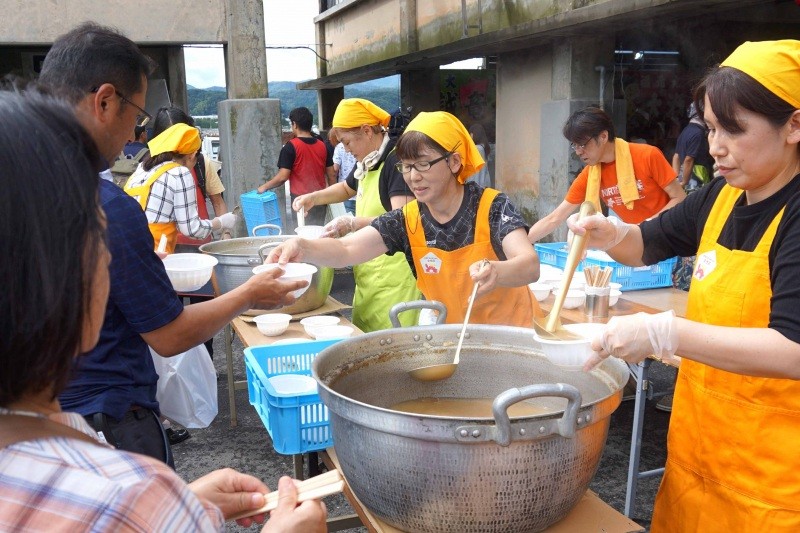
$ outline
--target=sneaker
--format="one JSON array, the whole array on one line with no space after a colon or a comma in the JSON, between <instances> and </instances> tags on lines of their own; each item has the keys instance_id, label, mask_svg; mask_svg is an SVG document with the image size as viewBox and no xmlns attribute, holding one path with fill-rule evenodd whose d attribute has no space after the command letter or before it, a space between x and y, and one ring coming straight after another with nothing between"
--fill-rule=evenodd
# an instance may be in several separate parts
<instances>
[{"instance_id":1,"label":"sneaker","mask_svg":"<svg viewBox=\"0 0 800 533\"><path fill-rule=\"evenodd\" d=\"M635 400L637 388L637 383L635 379L631 376L626 384L623 389L623 394L622 401L628 401Z\"/></svg>"},{"instance_id":2,"label":"sneaker","mask_svg":"<svg viewBox=\"0 0 800 533\"><path fill-rule=\"evenodd\" d=\"M672 412L672 407L673 400L674 394L667 394L659 399L655 407L657 409L666 412Z\"/></svg>"}]
</instances>

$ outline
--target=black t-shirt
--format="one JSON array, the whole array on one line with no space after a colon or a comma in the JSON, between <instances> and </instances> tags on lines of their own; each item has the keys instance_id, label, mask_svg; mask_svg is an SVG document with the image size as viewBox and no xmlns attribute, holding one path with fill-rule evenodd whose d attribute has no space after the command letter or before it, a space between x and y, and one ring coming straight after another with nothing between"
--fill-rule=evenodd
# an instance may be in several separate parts
<instances>
[{"instance_id":1,"label":"black t-shirt","mask_svg":"<svg viewBox=\"0 0 800 533\"><path fill-rule=\"evenodd\" d=\"M378 181L380 200L384 210L388 212L392 210L391 202L391 198L395 196L405 196L410 200L414 198L401 173L396 168L396 164L398 160L394 150L397 140L395 139L390 139L384 152L381 158L374 168L383 163L380 173ZM358 191L359 181L354 176L355 166L346 179L346 184L352 189Z\"/></svg>"},{"instance_id":2,"label":"black t-shirt","mask_svg":"<svg viewBox=\"0 0 800 533\"><path fill-rule=\"evenodd\" d=\"M430 214L429 210L425 204L419 204L423 228L428 246L446 251L453 251L474 243L474 237L479 201L484 189L472 182L467 182L464 186L464 196L457 214L449 221L443 224L438 223ZM518 228L528 229L524 220L505 194L501 193L492 202L489 213L490 239L494 251L500 260L506 260L502 247L502 240L511 232ZM405 227L405 218L401 209L396 209L376 218L372 224L380 233L388 250L388 255L403 251L416 278L416 273L409 240Z\"/></svg>"},{"instance_id":3,"label":"black t-shirt","mask_svg":"<svg viewBox=\"0 0 800 533\"><path fill-rule=\"evenodd\" d=\"M800 303L800 175L796 175L783 189L763 201L747 206L744 194L737 202L723 228L717 243L729 249L747 251L753 250L776 215L785 205L785 210L769 252L769 263L772 294L769 326L795 342L800 342L800 314L796 311ZM716 178L706 186L691 194L682 202L651 221L645 221L640 226L645 247L642 259L648 266L674 256L688 257L696 254L705 225L714 203L725 183L724 178ZM745 287L749 280L743 279L742 283Z\"/></svg>"}]
</instances>

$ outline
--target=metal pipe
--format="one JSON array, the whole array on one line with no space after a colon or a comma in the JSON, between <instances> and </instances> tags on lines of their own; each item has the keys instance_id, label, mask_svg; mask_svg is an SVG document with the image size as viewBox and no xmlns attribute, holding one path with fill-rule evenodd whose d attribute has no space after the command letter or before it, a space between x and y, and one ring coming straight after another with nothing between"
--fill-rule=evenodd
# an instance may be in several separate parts
<instances>
[{"instance_id":1,"label":"metal pipe","mask_svg":"<svg viewBox=\"0 0 800 533\"><path fill-rule=\"evenodd\" d=\"M604 109L604 86L605 82L604 80L605 70L605 66L596 66L595 69L596 71L600 72L599 91L599 105L601 109Z\"/></svg>"}]
</instances>

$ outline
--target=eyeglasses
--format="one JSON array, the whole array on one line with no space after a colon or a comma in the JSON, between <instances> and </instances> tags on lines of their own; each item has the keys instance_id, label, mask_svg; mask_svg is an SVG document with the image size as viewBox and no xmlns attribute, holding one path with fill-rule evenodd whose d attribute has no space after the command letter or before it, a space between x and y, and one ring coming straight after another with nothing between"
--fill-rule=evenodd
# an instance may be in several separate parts
<instances>
[{"instance_id":1,"label":"eyeglasses","mask_svg":"<svg viewBox=\"0 0 800 533\"><path fill-rule=\"evenodd\" d=\"M141 112L136 116L136 126L140 127L144 127L148 124L152 117L147 111L136 104L127 98L119 91L115 87L115 93L122 101L131 105ZM99 89L99 87L94 87L89 91L92 93L96 93Z\"/></svg>"},{"instance_id":2,"label":"eyeglasses","mask_svg":"<svg viewBox=\"0 0 800 533\"><path fill-rule=\"evenodd\" d=\"M569 145L571 149L577 152L578 150L583 151L587 145L587 144L593 140L594 140L594 137L592 137L582 144L570 143L570 145Z\"/></svg>"},{"instance_id":3,"label":"eyeglasses","mask_svg":"<svg viewBox=\"0 0 800 533\"><path fill-rule=\"evenodd\" d=\"M400 162L396 163L396 169L403 174L407 174L413 169L419 172L426 172L435 164L443 160L445 160L453 154L460 143L457 143L453 150L438 158L428 161L421 161L411 164L407 164Z\"/></svg>"}]
</instances>

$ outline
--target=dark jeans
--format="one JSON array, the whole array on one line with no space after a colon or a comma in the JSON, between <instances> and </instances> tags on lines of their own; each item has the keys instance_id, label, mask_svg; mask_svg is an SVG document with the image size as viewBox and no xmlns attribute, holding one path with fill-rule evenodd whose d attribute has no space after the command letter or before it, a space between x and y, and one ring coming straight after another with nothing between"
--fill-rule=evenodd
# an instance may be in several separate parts
<instances>
[{"instance_id":1,"label":"dark jeans","mask_svg":"<svg viewBox=\"0 0 800 533\"><path fill-rule=\"evenodd\" d=\"M108 443L118 449L150 456L162 461L174 469L173 457L167 436L156 413L150 409L136 408L128 411L122 419L118 421L102 413L95 413L84 417L87 421L98 433L102 433Z\"/></svg>"}]
</instances>

